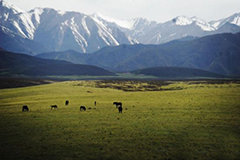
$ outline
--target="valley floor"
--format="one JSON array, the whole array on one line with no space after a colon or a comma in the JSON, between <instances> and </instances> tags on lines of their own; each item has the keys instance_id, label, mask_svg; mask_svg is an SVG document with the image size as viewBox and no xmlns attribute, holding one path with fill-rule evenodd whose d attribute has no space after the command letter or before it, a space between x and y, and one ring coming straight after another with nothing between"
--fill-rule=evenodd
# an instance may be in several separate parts
<instances>
[{"instance_id":1,"label":"valley floor","mask_svg":"<svg viewBox=\"0 0 240 160\"><path fill-rule=\"evenodd\" d=\"M0 89L0 140L1 144L0 149L0 154L2 159L111 159L187 159L226 159L233 160L240 158L240 85L238 81L228 81L219 83L218 81L169 81L165 82L155 81L150 82L142 81L67 81L28 87L5 89ZM123 103L123 113L119 113L113 103L115 101ZM29 112L21 112L23 104L29 106ZM84 106L88 109L84 111L78 110L80 106ZM58 109L51 109L49 105L57 105ZM64 106L67 99L70 102L68 106ZM96 100L96 106L93 104Z\"/></svg>"}]
</instances>

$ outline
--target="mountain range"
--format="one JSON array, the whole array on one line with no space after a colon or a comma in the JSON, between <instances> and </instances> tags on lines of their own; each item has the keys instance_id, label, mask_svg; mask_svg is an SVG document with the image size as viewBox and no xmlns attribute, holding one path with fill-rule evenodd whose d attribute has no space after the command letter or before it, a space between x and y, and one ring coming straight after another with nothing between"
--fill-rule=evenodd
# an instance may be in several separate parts
<instances>
[{"instance_id":1,"label":"mountain range","mask_svg":"<svg viewBox=\"0 0 240 160\"><path fill-rule=\"evenodd\" d=\"M10 4L5 1L1 0L0 3L0 17L1 35L5 33L13 37L17 35L21 37L32 41L44 46L48 51L62 51L70 49L85 53L86 52L92 52L97 50L107 45L111 46L115 46L123 43L128 44L134 44L133 40L125 35L122 31L115 27L106 27L100 22L96 19L91 16L82 13L74 12L65 12L57 11L53 9L49 8L36 8L32 10L27 12L20 9ZM35 50L35 53L26 52L33 55L42 51ZM3 46L1 43L1 47L6 48L7 45ZM16 49L11 51L17 51Z\"/></svg>"},{"instance_id":2,"label":"mountain range","mask_svg":"<svg viewBox=\"0 0 240 160\"><path fill-rule=\"evenodd\" d=\"M0 0L0 36L3 37L0 41L0 47L1 47L9 51L22 53L32 55L36 55L40 53L73 50L83 53L92 53L106 46L117 46L122 44L126 44L130 45L142 43L143 44L160 44L168 42L188 36L195 37L201 37L209 35L224 33L235 33L240 32L240 13L234 14L229 17L209 22L204 21L200 18L194 17L179 16L163 23L159 23L154 21L149 21L143 18L138 18L127 20L121 20L107 17L97 13L92 15L88 15L78 12L65 12L59 11L49 8L36 8L29 11L24 11L15 6L10 4L4 0Z\"/></svg>"},{"instance_id":3,"label":"mountain range","mask_svg":"<svg viewBox=\"0 0 240 160\"><path fill-rule=\"evenodd\" d=\"M127 45L111 46L105 47L93 53L89 54L78 53L72 50L60 52L43 53L36 56L40 58L61 60L65 60L73 63L93 65L112 71L119 72L124 72L153 67L179 67L200 69L224 75L235 76L240 74L240 33L233 34L231 33L226 33L222 34L219 34L202 37L200 38L175 40L167 43L156 45L143 45L145 44Z\"/></svg>"},{"instance_id":4,"label":"mountain range","mask_svg":"<svg viewBox=\"0 0 240 160\"><path fill-rule=\"evenodd\" d=\"M0 48L0 77L18 77L17 82L17 84L15 79L3 78L1 84L3 86L11 84L10 87L17 85L23 86L22 85L27 82L18 78L21 77L30 77L31 82L33 77L40 78L48 76L58 76L62 77L67 76L96 76L98 79L100 75L103 78L110 78L109 76L114 79L119 78L127 78L123 76L119 76L115 74L95 66L87 65L73 64L69 62L57 60L46 60L39 58L23 54L7 52ZM150 68L128 72L127 75L131 74L133 79L137 75L145 75L152 79L154 75L154 77L160 79L194 79L201 78L205 79L214 78L214 79L219 78L227 78L224 76L214 73L202 70L180 67L156 67L154 68ZM73 51L69 53L74 53ZM10 80L13 81L6 82Z\"/></svg>"}]
</instances>

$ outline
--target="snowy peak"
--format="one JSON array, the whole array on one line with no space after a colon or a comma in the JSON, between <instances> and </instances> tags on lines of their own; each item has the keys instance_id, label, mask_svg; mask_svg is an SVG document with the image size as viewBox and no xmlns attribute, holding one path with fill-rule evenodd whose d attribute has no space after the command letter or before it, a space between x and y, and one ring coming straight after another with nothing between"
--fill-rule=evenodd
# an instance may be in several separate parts
<instances>
[{"instance_id":1,"label":"snowy peak","mask_svg":"<svg viewBox=\"0 0 240 160\"><path fill-rule=\"evenodd\" d=\"M175 18L171 21L176 25L181 26L185 26L194 24L202 29L202 30L207 31L211 31L215 30L215 27L213 27L208 23L202 19L195 16L191 18L184 16L179 16Z\"/></svg>"},{"instance_id":2,"label":"snowy peak","mask_svg":"<svg viewBox=\"0 0 240 160\"><path fill-rule=\"evenodd\" d=\"M30 11L29 13L32 18L32 20L34 24L36 27L40 24L41 18L41 16L44 11L44 9L40 8L35 8L35 9Z\"/></svg>"},{"instance_id":3,"label":"snowy peak","mask_svg":"<svg viewBox=\"0 0 240 160\"><path fill-rule=\"evenodd\" d=\"M230 17L228 22L232 24L234 24L238 26L240 26L240 13L238 13L234 14L234 15Z\"/></svg>"},{"instance_id":4,"label":"snowy peak","mask_svg":"<svg viewBox=\"0 0 240 160\"><path fill-rule=\"evenodd\" d=\"M134 23L131 29L138 29L136 30L141 29L142 29L146 27L147 26L149 26L157 24L157 22L153 21L149 21L145 18L137 18L133 19Z\"/></svg>"},{"instance_id":5,"label":"snowy peak","mask_svg":"<svg viewBox=\"0 0 240 160\"><path fill-rule=\"evenodd\" d=\"M12 11L14 15L15 14L20 13L22 12L26 12L24 11L13 5L12 5L9 3L3 0L0 0L0 9L3 10L4 8Z\"/></svg>"},{"instance_id":6,"label":"snowy peak","mask_svg":"<svg viewBox=\"0 0 240 160\"><path fill-rule=\"evenodd\" d=\"M101 14L97 12L93 14L92 17L99 20L99 21L103 21L103 20L108 22L110 23L114 23L119 26L123 28L130 29L132 28L134 24L134 20L129 20L117 19L108 17Z\"/></svg>"},{"instance_id":7,"label":"snowy peak","mask_svg":"<svg viewBox=\"0 0 240 160\"><path fill-rule=\"evenodd\" d=\"M1 25L9 27L7 28L14 32L20 36L24 38L33 39L34 35L35 27L32 22L31 19L31 15L27 12L23 11L20 9L2 0L1 2L0 0L0 7L1 11L0 18Z\"/></svg>"},{"instance_id":8,"label":"snowy peak","mask_svg":"<svg viewBox=\"0 0 240 160\"><path fill-rule=\"evenodd\" d=\"M237 13L227 18L215 21L211 21L210 24L216 28L217 28L217 29L221 27L227 23L233 24L239 26L240 26L240 13Z\"/></svg>"},{"instance_id":9,"label":"snowy peak","mask_svg":"<svg viewBox=\"0 0 240 160\"><path fill-rule=\"evenodd\" d=\"M103 15L97 12L91 15L94 19L96 19L101 22L105 24L107 23L105 22L112 23L113 23L117 25L117 27L121 27L123 29L133 30L137 28L141 28L145 26L147 26L153 23L157 23L154 21L149 21L145 18L142 18L138 17L140 18L128 19L129 20L119 19L111 18Z\"/></svg>"},{"instance_id":10,"label":"snowy peak","mask_svg":"<svg viewBox=\"0 0 240 160\"><path fill-rule=\"evenodd\" d=\"M189 18L185 16L179 16L175 18L171 21L177 25L181 26L190 25L193 21Z\"/></svg>"},{"instance_id":11,"label":"snowy peak","mask_svg":"<svg viewBox=\"0 0 240 160\"><path fill-rule=\"evenodd\" d=\"M212 25L202 19L197 17L192 17L191 19L193 23L194 23L202 29L202 30L207 31L212 31L216 30L216 28L212 26L210 26Z\"/></svg>"},{"instance_id":12,"label":"snowy peak","mask_svg":"<svg viewBox=\"0 0 240 160\"><path fill-rule=\"evenodd\" d=\"M66 12L60 11L50 8L36 8L27 12L21 10L1 0L0 3L1 7L0 18L0 26L4 26L10 31L23 38L34 41L42 45L51 50L56 51L61 51L71 49L81 52L93 52L105 46L113 46L123 44L132 44L136 41L130 37L126 36L126 34L119 29L117 24L115 25L108 25L104 19L121 24L122 26L126 25L123 20L117 20L105 17L99 14L96 14L95 17L83 14L83 13L71 11L72 12Z\"/></svg>"}]
</instances>

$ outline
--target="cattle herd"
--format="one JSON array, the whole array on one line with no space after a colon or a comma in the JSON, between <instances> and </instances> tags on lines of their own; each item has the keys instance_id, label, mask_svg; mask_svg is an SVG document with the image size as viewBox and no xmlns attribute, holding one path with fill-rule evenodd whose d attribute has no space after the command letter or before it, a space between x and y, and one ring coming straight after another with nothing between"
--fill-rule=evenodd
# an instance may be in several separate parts
<instances>
[{"instance_id":1,"label":"cattle herd","mask_svg":"<svg viewBox=\"0 0 240 160\"><path fill-rule=\"evenodd\" d=\"M117 108L119 113L122 113L123 108L122 107L122 102L113 102L113 105L116 105L116 109ZM24 112L29 111L29 109L27 105L25 105L22 107L22 111ZM86 107L84 106L80 106L80 111L86 111ZM52 105L50 106L52 111L52 109L57 109L58 108L57 105ZM69 102L67 99L65 102L66 107L68 104L69 106ZM97 102L95 100L94 105L96 107ZM90 109L92 108L87 108Z\"/></svg>"}]
</instances>

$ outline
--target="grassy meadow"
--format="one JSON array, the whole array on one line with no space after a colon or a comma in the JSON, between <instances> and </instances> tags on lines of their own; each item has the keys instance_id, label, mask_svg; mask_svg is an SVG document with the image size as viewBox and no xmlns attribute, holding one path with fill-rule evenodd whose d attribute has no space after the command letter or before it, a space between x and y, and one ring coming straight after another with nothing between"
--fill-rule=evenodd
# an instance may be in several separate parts
<instances>
[{"instance_id":1,"label":"grassy meadow","mask_svg":"<svg viewBox=\"0 0 240 160\"><path fill-rule=\"evenodd\" d=\"M240 158L240 84L231 82L225 83L209 83L204 81L164 82L156 82L150 83L142 81L68 81L49 84L27 87L0 90L0 153L1 159L60 159L67 160L74 159L123 160L128 159L141 160L146 159L152 160L159 159L168 160L181 159L232 160ZM121 115L113 104L114 100L123 102L123 112ZM30 112L24 112L21 111L23 105L28 105ZM86 106L87 111L79 111L79 106ZM58 105L58 109L51 110L50 105ZM69 100L70 104L65 107L65 100ZM98 103L94 107L94 101Z\"/></svg>"}]
</instances>

